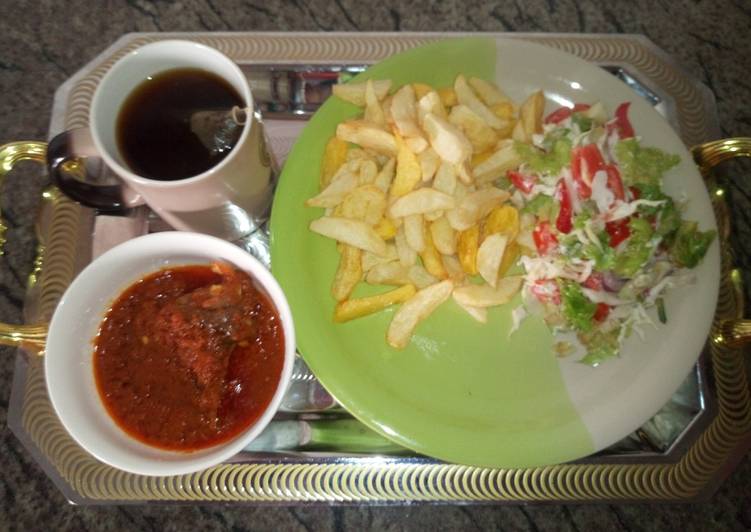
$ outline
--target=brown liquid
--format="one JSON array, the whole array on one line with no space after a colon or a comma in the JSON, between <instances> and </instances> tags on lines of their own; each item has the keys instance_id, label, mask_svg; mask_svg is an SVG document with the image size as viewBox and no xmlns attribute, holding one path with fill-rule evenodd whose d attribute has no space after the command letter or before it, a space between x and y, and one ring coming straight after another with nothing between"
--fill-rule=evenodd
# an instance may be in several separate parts
<instances>
[{"instance_id":1,"label":"brown liquid","mask_svg":"<svg viewBox=\"0 0 751 532\"><path fill-rule=\"evenodd\" d=\"M141 83L127 98L118 116L116 128L118 145L128 167L136 174L152 179L166 181L183 179L197 175L213 167L230 153L232 146L227 149L213 150L208 148L191 129L190 117L199 111L222 110L228 111L234 106L244 107L243 99L230 84L215 74L195 68L180 68L162 72Z\"/></svg>"}]
</instances>

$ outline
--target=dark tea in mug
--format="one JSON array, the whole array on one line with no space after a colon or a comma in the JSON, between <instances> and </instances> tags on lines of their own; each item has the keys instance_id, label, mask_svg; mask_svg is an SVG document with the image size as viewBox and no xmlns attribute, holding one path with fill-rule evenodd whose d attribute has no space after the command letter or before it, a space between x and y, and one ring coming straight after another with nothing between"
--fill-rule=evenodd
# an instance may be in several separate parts
<instances>
[{"instance_id":1,"label":"dark tea in mug","mask_svg":"<svg viewBox=\"0 0 751 532\"><path fill-rule=\"evenodd\" d=\"M215 166L230 153L239 135L226 135L216 143L212 132L197 131L197 116L210 114L228 116L233 107L245 107L243 99L230 83L213 73L195 68L176 68L150 76L134 89L125 101L118 115L116 126L117 143L126 165L136 174L151 179L165 181L179 180L198 175Z\"/></svg>"}]
</instances>

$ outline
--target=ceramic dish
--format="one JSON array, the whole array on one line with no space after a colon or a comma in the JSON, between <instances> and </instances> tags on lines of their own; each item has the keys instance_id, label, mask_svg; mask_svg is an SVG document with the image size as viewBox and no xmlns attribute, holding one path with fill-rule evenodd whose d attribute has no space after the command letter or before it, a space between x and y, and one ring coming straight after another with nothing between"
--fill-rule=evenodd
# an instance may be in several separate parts
<instances>
[{"instance_id":1,"label":"ceramic dish","mask_svg":"<svg viewBox=\"0 0 751 532\"><path fill-rule=\"evenodd\" d=\"M271 222L273 270L287 294L298 326L299 350L322 383L356 417L384 435L416 451L448 461L484 466L527 467L573 460L601 450L637 428L663 406L696 362L707 338L717 299L719 276L719 245L714 242L702 264L696 269L697 283L690 288L672 291L666 299L670 322L648 331L644 340L633 334L618 357L596 368L553 356L551 335L541 320L526 320L519 331L509 338L512 304L492 310L488 325L477 324L453 304L446 304L419 326L408 349L398 352L388 348L383 337L394 310L340 325L332 323L334 302L328 292L338 260L334 242L308 232L307 226L321 211L303 207L303 201L317 192L319 166L324 145L340 121L359 112L354 107L332 98L320 109L301 136L288 158L276 196ZM361 76L392 79L396 86L416 80L438 86L450 85L458 73L494 79L517 102L539 88L544 89L549 110L573 102L602 101L611 112L620 102L631 101L631 121L644 143L681 156L681 163L666 176L665 189L671 196L689 198L685 217L697 220L702 229L717 228L710 201L700 176L681 140L661 116L620 82L597 67L575 57L531 43L508 40L473 39L443 41L390 58Z\"/></svg>"}]
</instances>

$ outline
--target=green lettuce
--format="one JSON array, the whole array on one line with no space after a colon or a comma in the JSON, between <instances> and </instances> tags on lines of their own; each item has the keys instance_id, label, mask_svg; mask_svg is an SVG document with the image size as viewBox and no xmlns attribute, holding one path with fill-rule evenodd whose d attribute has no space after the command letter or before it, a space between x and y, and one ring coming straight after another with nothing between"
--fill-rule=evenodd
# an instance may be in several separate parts
<instances>
[{"instance_id":1,"label":"green lettuce","mask_svg":"<svg viewBox=\"0 0 751 532\"><path fill-rule=\"evenodd\" d=\"M584 295L579 284L571 281L560 281L560 287L563 315L570 327L576 331L587 332L591 330L593 326L593 319L596 309L596 304L592 302Z\"/></svg>"},{"instance_id":2,"label":"green lettuce","mask_svg":"<svg viewBox=\"0 0 751 532\"><path fill-rule=\"evenodd\" d=\"M619 348L618 338L620 329L616 328L606 332L599 328L594 328L590 331L585 333L580 333L578 337L580 341L587 349L587 353L579 362L593 366L598 366L601 362L614 357L618 354Z\"/></svg>"},{"instance_id":3,"label":"green lettuce","mask_svg":"<svg viewBox=\"0 0 751 532\"><path fill-rule=\"evenodd\" d=\"M557 207L552 197L543 194L539 194L526 203L520 212L525 213L529 213L535 215L540 221L551 220L555 218Z\"/></svg>"},{"instance_id":4,"label":"green lettuce","mask_svg":"<svg viewBox=\"0 0 751 532\"><path fill-rule=\"evenodd\" d=\"M653 231L651 224L647 221L641 218L632 218L629 222L630 236L627 241L625 249L615 257L614 272L621 276L629 278L634 276L649 258L653 249L652 241Z\"/></svg>"},{"instance_id":5,"label":"green lettuce","mask_svg":"<svg viewBox=\"0 0 751 532\"><path fill-rule=\"evenodd\" d=\"M665 172L680 162L680 156L668 154L656 148L650 147L642 147L635 138L620 140L615 147L615 153L622 171L621 176L625 185L630 186L650 185L658 187Z\"/></svg>"},{"instance_id":6,"label":"green lettuce","mask_svg":"<svg viewBox=\"0 0 751 532\"><path fill-rule=\"evenodd\" d=\"M715 231L712 230L703 232L698 230L696 222L683 221L676 233L669 249L669 253L673 262L680 267L692 268L698 265L701 260L704 256L715 235Z\"/></svg>"},{"instance_id":7,"label":"green lettuce","mask_svg":"<svg viewBox=\"0 0 751 532\"><path fill-rule=\"evenodd\" d=\"M572 145L571 141L566 138L561 137L555 139L549 151L543 151L529 144L522 143L518 141L514 142L514 149L522 159L533 172L539 173L558 174L562 168L570 163Z\"/></svg>"}]
</instances>

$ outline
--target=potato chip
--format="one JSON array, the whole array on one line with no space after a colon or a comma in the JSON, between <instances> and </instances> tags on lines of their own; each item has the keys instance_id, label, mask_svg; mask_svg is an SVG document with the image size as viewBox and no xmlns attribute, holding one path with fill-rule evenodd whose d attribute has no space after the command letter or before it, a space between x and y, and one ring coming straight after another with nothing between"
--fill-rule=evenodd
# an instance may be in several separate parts
<instances>
[{"instance_id":1,"label":"potato chip","mask_svg":"<svg viewBox=\"0 0 751 532\"><path fill-rule=\"evenodd\" d=\"M404 229L406 241L409 246L418 253L420 253L425 250L424 221L421 214L413 214L405 217L404 220Z\"/></svg>"},{"instance_id":2,"label":"potato chip","mask_svg":"<svg viewBox=\"0 0 751 532\"><path fill-rule=\"evenodd\" d=\"M395 217L404 217L415 214L421 214L441 210L453 209L455 206L455 201L453 197L449 195L432 188L421 188L408 193L394 201L389 209L390 216Z\"/></svg>"},{"instance_id":3,"label":"potato chip","mask_svg":"<svg viewBox=\"0 0 751 532\"><path fill-rule=\"evenodd\" d=\"M463 75L458 75L453 86L459 103L468 107L473 111L492 128L502 128L505 124L477 97L472 89L468 84Z\"/></svg>"},{"instance_id":4,"label":"potato chip","mask_svg":"<svg viewBox=\"0 0 751 532\"><path fill-rule=\"evenodd\" d=\"M480 231L479 226L475 225L459 233L457 237L457 252L458 258L463 269L468 275L475 275L478 273L476 261L479 244L479 237Z\"/></svg>"},{"instance_id":5,"label":"potato chip","mask_svg":"<svg viewBox=\"0 0 751 532\"><path fill-rule=\"evenodd\" d=\"M352 173L345 173L339 178L329 183L329 185L317 195L305 201L306 205L310 207L320 207L325 208L334 207L340 204L349 193L356 188L359 181L359 176Z\"/></svg>"},{"instance_id":6,"label":"potato chip","mask_svg":"<svg viewBox=\"0 0 751 532\"><path fill-rule=\"evenodd\" d=\"M433 88L429 85L422 83L412 83L412 87L415 95L415 98L418 102L422 98L428 93L433 92Z\"/></svg>"},{"instance_id":7,"label":"potato chip","mask_svg":"<svg viewBox=\"0 0 751 532\"><path fill-rule=\"evenodd\" d=\"M461 130L446 120L432 113L425 114L423 125L432 147L439 156L444 160L451 163L456 164L462 163L470 157L472 152L472 145Z\"/></svg>"},{"instance_id":8,"label":"potato chip","mask_svg":"<svg viewBox=\"0 0 751 532\"><path fill-rule=\"evenodd\" d=\"M420 253L420 257L425 268L431 275L439 279L444 279L448 277L448 275L443 265L441 255L438 251L433 241L431 232L427 231L425 234L425 245L424 250Z\"/></svg>"},{"instance_id":9,"label":"potato chip","mask_svg":"<svg viewBox=\"0 0 751 532\"><path fill-rule=\"evenodd\" d=\"M492 112L500 119L506 121L513 121L515 109L513 103L509 101L504 101L490 106Z\"/></svg>"},{"instance_id":10,"label":"potato chip","mask_svg":"<svg viewBox=\"0 0 751 532\"><path fill-rule=\"evenodd\" d=\"M372 226L376 225L383 217L385 212L387 203L386 196L379 188L374 185L363 185L354 189L346 195L342 203L338 215L344 217L364 221Z\"/></svg>"},{"instance_id":11,"label":"potato chip","mask_svg":"<svg viewBox=\"0 0 751 532\"><path fill-rule=\"evenodd\" d=\"M496 132L478 115L468 107L460 104L452 108L448 118L450 123L458 127L465 135L472 145L475 153L484 151L493 148L498 140Z\"/></svg>"},{"instance_id":12,"label":"potato chip","mask_svg":"<svg viewBox=\"0 0 751 532\"><path fill-rule=\"evenodd\" d=\"M383 240L387 241L392 239L395 237L397 230L395 223L389 218L384 216L374 227L376 232Z\"/></svg>"},{"instance_id":13,"label":"potato chip","mask_svg":"<svg viewBox=\"0 0 751 532\"><path fill-rule=\"evenodd\" d=\"M504 304L510 301L519 290L522 284L523 276L508 276L498 280L496 288L486 284L481 285L471 284L456 288L453 295L455 299L463 305L478 307L489 307Z\"/></svg>"},{"instance_id":14,"label":"potato chip","mask_svg":"<svg viewBox=\"0 0 751 532\"><path fill-rule=\"evenodd\" d=\"M500 267L508 241L508 236L495 233L484 239L478 249L477 256L477 264L478 272L489 285L495 287L498 279Z\"/></svg>"},{"instance_id":15,"label":"potato chip","mask_svg":"<svg viewBox=\"0 0 751 532\"><path fill-rule=\"evenodd\" d=\"M522 159L513 147L513 141L503 141L500 146L490 157L483 161L473 168L473 172L475 179L479 182L491 182L505 175L508 170L515 169L522 163Z\"/></svg>"},{"instance_id":16,"label":"potato chip","mask_svg":"<svg viewBox=\"0 0 751 532\"><path fill-rule=\"evenodd\" d=\"M370 268L365 276L365 281L369 284L403 285L411 282L408 273L408 268L404 266L398 261L392 261L385 263L377 264Z\"/></svg>"},{"instance_id":17,"label":"potato chip","mask_svg":"<svg viewBox=\"0 0 751 532\"><path fill-rule=\"evenodd\" d=\"M417 260L417 253L407 242L405 234L405 230L404 225L396 230L397 232L394 238L394 242L399 260L404 267L411 267Z\"/></svg>"},{"instance_id":18,"label":"potato chip","mask_svg":"<svg viewBox=\"0 0 751 532\"><path fill-rule=\"evenodd\" d=\"M364 119L377 125L382 127L386 127L386 118L375 91L373 80L366 80L365 101L365 106Z\"/></svg>"},{"instance_id":19,"label":"potato chip","mask_svg":"<svg viewBox=\"0 0 751 532\"><path fill-rule=\"evenodd\" d=\"M361 120L354 120L341 123L337 126L337 137L344 141L353 143L365 148L369 148L381 153L391 156L395 156L397 152L397 145L394 136L390 133L381 129L375 125Z\"/></svg>"},{"instance_id":20,"label":"potato chip","mask_svg":"<svg viewBox=\"0 0 751 532\"><path fill-rule=\"evenodd\" d=\"M340 323L375 313L395 304L399 304L414 296L417 290L413 284L408 284L384 293L372 296L342 301L336 306L334 316L334 321Z\"/></svg>"},{"instance_id":21,"label":"potato chip","mask_svg":"<svg viewBox=\"0 0 751 532\"><path fill-rule=\"evenodd\" d=\"M381 237L379 237L372 227L363 221L337 217L322 217L310 222L309 229L314 232L336 240L340 242L354 246L364 250L383 255L386 251L386 244Z\"/></svg>"},{"instance_id":22,"label":"potato chip","mask_svg":"<svg viewBox=\"0 0 751 532\"><path fill-rule=\"evenodd\" d=\"M391 116L399 134L405 137L421 137L423 133L417 125L417 119L416 102L414 90L412 86L408 84L401 87L393 96L390 110Z\"/></svg>"},{"instance_id":23,"label":"potato chip","mask_svg":"<svg viewBox=\"0 0 751 532\"><path fill-rule=\"evenodd\" d=\"M456 171L453 164L443 161L439 166L436 172L436 174L433 180L433 188L449 195L454 195L457 181Z\"/></svg>"},{"instance_id":24,"label":"potato chip","mask_svg":"<svg viewBox=\"0 0 751 532\"><path fill-rule=\"evenodd\" d=\"M506 275L511 268L517 263L521 253L521 247L517 241L510 241L507 245L503 257L503 259L499 268L499 275L502 276Z\"/></svg>"},{"instance_id":25,"label":"potato chip","mask_svg":"<svg viewBox=\"0 0 751 532\"><path fill-rule=\"evenodd\" d=\"M439 96L435 91L431 91L418 100L417 108L418 122L423 128L426 114L433 114L444 119L448 116L445 108Z\"/></svg>"},{"instance_id":26,"label":"potato chip","mask_svg":"<svg viewBox=\"0 0 751 532\"><path fill-rule=\"evenodd\" d=\"M428 148L418 155L418 160L421 166L422 180L424 182L430 182L433 178L441 162L440 158L432 148Z\"/></svg>"},{"instance_id":27,"label":"potato chip","mask_svg":"<svg viewBox=\"0 0 751 532\"><path fill-rule=\"evenodd\" d=\"M415 154L418 155L425 151L429 146L428 142L425 138L421 137L408 137L403 140L409 150Z\"/></svg>"},{"instance_id":28,"label":"potato chip","mask_svg":"<svg viewBox=\"0 0 751 532\"><path fill-rule=\"evenodd\" d=\"M383 166L374 180L374 185L376 186L385 193L388 193L395 174L396 158L389 158L387 162Z\"/></svg>"},{"instance_id":29,"label":"potato chip","mask_svg":"<svg viewBox=\"0 0 751 532\"><path fill-rule=\"evenodd\" d=\"M337 84L332 87L332 93L339 98L360 107L365 106L366 100L365 96L366 90L366 83L351 83ZM383 100L387 94L391 86L391 80L377 80L373 83L375 94L379 100Z\"/></svg>"},{"instance_id":30,"label":"potato chip","mask_svg":"<svg viewBox=\"0 0 751 532\"><path fill-rule=\"evenodd\" d=\"M457 204L456 208L447 212L446 215L450 224L455 230L462 231L476 224L489 213L492 209L509 199L509 194L507 191L493 187L488 187L468 194Z\"/></svg>"},{"instance_id":31,"label":"potato chip","mask_svg":"<svg viewBox=\"0 0 751 532\"><path fill-rule=\"evenodd\" d=\"M542 120L544 111L545 101L544 95L542 91L536 91L526 99L521 106L519 112L519 120L514 128L513 139L522 142L531 142L533 134L542 133Z\"/></svg>"},{"instance_id":32,"label":"potato chip","mask_svg":"<svg viewBox=\"0 0 751 532\"><path fill-rule=\"evenodd\" d=\"M423 214L423 217L426 222L432 222L445 215L443 210L437 210L435 211L428 212Z\"/></svg>"},{"instance_id":33,"label":"potato chip","mask_svg":"<svg viewBox=\"0 0 751 532\"><path fill-rule=\"evenodd\" d=\"M421 181L421 167L415 154L408 148L398 134L395 139L398 146L398 152L396 164L396 174L391 186L390 193L391 197L397 197L402 196L413 190L416 185Z\"/></svg>"},{"instance_id":34,"label":"potato chip","mask_svg":"<svg viewBox=\"0 0 751 532\"><path fill-rule=\"evenodd\" d=\"M371 159L362 159L360 162L359 172L358 172L360 184L369 184L374 182L378 174L378 169L377 165L375 161Z\"/></svg>"},{"instance_id":35,"label":"potato chip","mask_svg":"<svg viewBox=\"0 0 751 532\"><path fill-rule=\"evenodd\" d=\"M419 289L421 289L436 283L439 279L430 274L423 265L416 263L409 267L408 272L408 276L411 282Z\"/></svg>"},{"instance_id":36,"label":"potato chip","mask_svg":"<svg viewBox=\"0 0 751 532\"><path fill-rule=\"evenodd\" d=\"M436 90L441 102L445 108L449 108L455 105L457 105L458 101L456 93L452 87L443 87Z\"/></svg>"},{"instance_id":37,"label":"potato chip","mask_svg":"<svg viewBox=\"0 0 751 532\"><path fill-rule=\"evenodd\" d=\"M483 102L490 107L500 103L511 103L510 98L494 84L483 79L475 77L470 77L467 82Z\"/></svg>"},{"instance_id":38,"label":"potato chip","mask_svg":"<svg viewBox=\"0 0 751 532\"><path fill-rule=\"evenodd\" d=\"M453 255L456 251L456 232L450 225L445 217L441 216L430 224L430 230L433 242L436 248L441 254L448 255Z\"/></svg>"},{"instance_id":39,"label":"potato chip","mask_svg":"<svg viewBox=\"0 0 751 532\"><path fill-rule=\"evenodd\" d=\"M452 294L454 300L460 308L461 308L474 319L480 323L484 324L487 323L487 308L483 307L478 307L467 305L456 299L456 296Z\"/></svg>"},{"instance_id":40,"label":"potato chip","mask_svg":"<svg viewBox=\"0 0 751 532\"><path fill-rule=\"evenodd\" d=\"M520 228L520 223L519 212L513 205L502 205L492 210L488 215L483 225L482 237L483 239L491 234L498 233L506 235L509 239L509 241L513 241L518 235Z\"/></svg>"},{"instance_id":41,"label":"potato chip","mask_svg":"<svg viewBox=\"0 0 751 532\"><path fill-rule=\"evenodd\" d=\"M350 294L362 277L362 266L361 261L362 251L354 246L344 245L341 247L339 264L331 288L331 293L335 300L340 301L345 300Z\"/></svg>"},{"instance_id":42,"label":"potato chip","mask_svg":"<svg viewBox=\"0 0 751 532\"><path fill-rule=\"evenodd\" d=\"M455 167L456 174L460 181L466 185L472 185L474 180L473 174L471 168L469 164L469 159L459 164L454 165Z\"/></svg>"},{"instance_id":43,"label":"potato chip","mask_svg":"<svg viewBox=\"0 0 751 532\"><path fill-rule=\"evenodd\" d=\"M413 332L419 323L426 318L450 296L454 285L449 279L422 289L404 303L394 315L387 331L387 341L390 346L401 350L408 344Z\"/></svg>"},{"instance_id":44,"label":"potato chip","mask_svg":"<svg viewBox=\"0 0 751 532\"><path fill-rule=\"evenodd\" d=\"M348 148L348 143L334 136L329 139L326 145L324 151L319 182L321 191L326 188L339 168L343 165L346 160Z\"/></svg>"},{"instance_id":45,"label":"potato chip","mask_svg":"<svg viewBox=\"0 0 751 532\"><path fill-rule=\"evenodd\" d=\"M396 245L393 243L387 243L385 252L382 256L368 251L362 251L361 260L362 271L366 273L377 265L392 262L398 260Z\"/></svg>"},{"instance_id":46,"label":"potato chip","mask_svg":"<svg viewBox=\"0 0 751 532\"><path fill-rule=\"evenodd\" d=\"M443 265L450 279L457 285L465 281L466 275L458 259L455 255L449 255L443 254L442 259Z\"/></svg>"}]
</instances>

